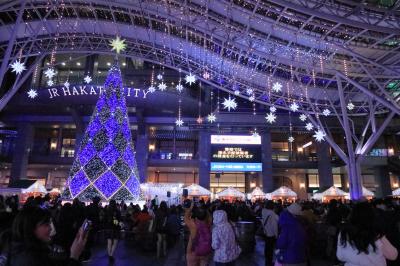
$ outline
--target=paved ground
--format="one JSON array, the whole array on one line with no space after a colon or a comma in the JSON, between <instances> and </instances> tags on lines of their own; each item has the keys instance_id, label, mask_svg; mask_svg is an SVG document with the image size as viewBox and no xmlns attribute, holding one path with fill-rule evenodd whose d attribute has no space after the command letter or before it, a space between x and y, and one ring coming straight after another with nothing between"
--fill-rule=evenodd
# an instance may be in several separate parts
<instances>
[{"instance_id":1,"label":"paved ground","mask_svg":"<svg viewBox=\"0 0 400 266\"><path fill-rule=\"evenodd\" d=\"M157 259L155 253L156 252L142 252L139 248L128 241L121 241L119 244L115 254L116 259L114 265L117 266L186 266L185 262L183 241L180 240L173 248L169 249L167 258ZM259 238L254 253L248 254L243 254L236 263L236 266L264 266L264 254L263 256L264 242ZM106 253L106 243L98 243L94 249L91 261L85 264L85 266L101 266L110 265ZM332 263L316 260L314 260L311 265L314 266L331 266ZM209 266L213 266L215 265L211 262Z\"/></svg>"}]
</instances>

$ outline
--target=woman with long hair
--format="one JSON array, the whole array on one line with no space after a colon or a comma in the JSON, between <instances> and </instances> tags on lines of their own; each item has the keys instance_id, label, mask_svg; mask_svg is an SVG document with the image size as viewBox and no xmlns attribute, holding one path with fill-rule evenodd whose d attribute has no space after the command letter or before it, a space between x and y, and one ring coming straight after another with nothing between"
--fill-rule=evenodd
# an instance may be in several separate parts
<instances>
[{"instance_id":1,"label":"woman with long hair","mask_svg":"<svg viewBox=\"0 0 400 266\"><path fill-rule=\"evenodd\" d=\"M386 266L386 259L390 260L394 260L397 258L398 252L385 237L379 229L372 206L367 202L362 202L355 205L351 213L347 224L344 225L340 232L337 245L337 256L339 260L345 262L345 266Z\"/></svg>"},{"instance_id":2,"label":"woman with long hair","mask_svg":"<svg viewBox=\"0 0 400 266\"><path fill-rule=\"evenodd\" d=\"M105 217L105 224L107 244L107 251L109 259L110 262L114 262L114 256L113 256L120 238L120 229L121 214L118 208L115 200L110 200L109 204L106 210Z\"/></svg>"},{"instance_id":3,"label":"woman with long hair","mask_svg":"<svg viewBox=\"0 0 400 266\"><path fill-rule=\"evenodd\" d=\"M11 266L47 266L60 265L57 263L51 259L51 251L49 247L49 243L54 235L55 231L50 212L46 209L34 206L29 206L21 210L16 217L13 223L10 236L8 240L7 250L3 253L7 256L7 261L6 265ZM70 266L73 265L80 265L79 261L78 261L86 243L87 237L87 231L80 228L70 248L70 255L65 264Z\"/></svg>"}]
</instances>

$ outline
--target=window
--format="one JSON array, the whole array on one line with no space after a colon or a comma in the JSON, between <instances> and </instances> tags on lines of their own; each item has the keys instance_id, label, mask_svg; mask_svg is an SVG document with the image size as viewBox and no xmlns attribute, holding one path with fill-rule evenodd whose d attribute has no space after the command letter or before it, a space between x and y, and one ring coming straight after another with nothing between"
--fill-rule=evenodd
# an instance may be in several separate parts
<instances>
[{"instance_id":1,"label":"window","mask_svg":"<svg viewBox=\"0 0 400 266\"><path fill-rule=\"evenodd\" d=\"M342 187L341 176L340 174L334 174L333 176L333 180L334 186L338 187Z\"/></svg>"},{"instance_id":2,"label":"window","mask_svg":"<svg viewBox=\"0 0 400 266\"><path fill-rule=\"evenodd\" d=\"M272 142L271 144L272 150L279 151L289 151L289 147L288 142Z\"/></svg>"},{"instance_id":3,"label":"window","mask_svg":"<svg viewBox=\"0 0 400 266\"><path fill-rule=\"evenodd\" d=\"M308 174L309 188L315 188L319 187L319 178L318 174Z\"/></svg>"}]
</instances>

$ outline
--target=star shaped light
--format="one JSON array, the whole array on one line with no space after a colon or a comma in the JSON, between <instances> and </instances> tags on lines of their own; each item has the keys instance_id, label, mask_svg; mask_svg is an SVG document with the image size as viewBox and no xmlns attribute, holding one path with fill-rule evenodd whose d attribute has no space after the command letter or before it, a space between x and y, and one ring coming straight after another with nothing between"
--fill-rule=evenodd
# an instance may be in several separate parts
<instances>
[{"instance_id":1,"label":"star shaped light","mask_svg":"<svg viewBox=\"0 0 400 266\"><path fill-rule=\"evenodd\" d=\"M238 90L234 90L234 94L237 96L240 95L240 91Z\"/></svg>"},{"instance_id":2,"label":"star shaped light","mask_svg":"<svg viewBox=\"0 0 400 266\"><path fill-rule=\"evenodd\" d=\"M267 116L265 117L268 123L272 124L273 123L276 121L276 116L275 114L271 112L272 113L267 114Z\"/></svg>"},{"instance_id":3,"label":"star shaped light","mask_svg":"<svg viewBox=\"0 0 400 266\"><path fill-rule=\"evenodd\" d=\"M154 93L156 89L155 88L154 86L150 86L148 89L148 90L150 93Z\"/></svg>"},{"instance_id":4,"label":"star shaped light","mask_svg":"<svg viewBox=\"0 0 400 266\"><path fill-rule=\"evenodd\" d=\"M37 97L38 94L36 90L32 89L30 89L27 93L29 98L34 99L36 97Z\"/></svg>"},{"instance_id":5,"label":"star shaped light","mask_svg":"<svg viewBox=\"0 0 400 266\"><path fill-rule=\"evenodd\" d=\"M355 106L352 102L349 102L347 105L347 109L351 111L352 110L356 107Z\"/></svg>"},{"instance_id":6,"label":"star shaped light","mask_svg":"<svg viewBox=\"0 0 400 266\"><path fill-rule=\"evenodd\" d=\"M68 81L68 80L63 84L65 88L69 89L70 85L70 83Z\"/></svg>"},{"instance_id":7,"label":"star shaped light","mask_svg":"<svg viewBox=\"0 0 400 266\"><path fill-rule=\"evenodd\" d=\"M203 78L207 80L210 78L210 74L208 72L204 72L203 74Z\"/></svg>"},{"instance_id":8,"label":"star shaped light","mask_svg":"<svg viewBox=\"0 0 400 266\"><path fill-rule=\"evenodd\" d=\"M203 118L200 116L199 116L196 121L198 124L202 124L203 122Z\"/></svg>"},{"instance_id":9,"label":"star shaped light","mask_svg":"<svg viewBox=\"0 0 400 266\"><path fill-rule=\"evenodd\" d=\"M212 123L216 121L216 116L212 113L207 116L207 121L210 123Z\"/></svg>"},{"instance_id":10,"label":"star shaped light","mask_svg":"<svg viewBox=\"0 0 400 266\"><path fill-rule=\"evenodd\" d=\"M44 72L45 76L49 79L52 79L56 74L55 70L53 68L49 68Z\"/></svg>"},{"instance_id":11,"label":"star shaped light","mask_svg":"<svg viewBox=\"0 0 400 266\"><path fill-rule=\"evenodd\" d=\"M111 51L115 50L118 55L121 51L122 51L126 49L125 39L124 41L124 39L120 39L120 37L116 36L118 37L110 42L110 46L112 47Z\"/></svg>"},{"instance_id":12,"label":"star shaped light","mask_svg":"<svg viewBox=\"0 0 400 266\"><path fill-rule=\"evenodd\" d=\"M92 80L92 78L88 75L84 78L84 82L87 84L89 84Z\"/></svg>"},{"instance_id":13,"label":"star shaped light","mask_svg":"<svg viewBox=\"0 0 400 266\"><path fill-rule=\"evenodd\" d=\"M51 80L48 80L47 83L48 86L53 86L54 84L55 83Z\"/></svg>"},{"instance_id":14,"label":"star shaped light","mask_svg":"<svg viewBox=\"0 0 400 266\"><path fill-rule=\"evenodd\" d=\"M191 85L196 82L196 79L195 74L194 76L191 72L190 74L185 76L185 80L187 84L188 82L190 86Z\"/></svg>"},{"instance_id":15,"label":"star shaped light","mask_svg":"<svg viewBox=\"0 0 400 266\"><path fill-rule=\"evenodd\" d=\"M273 85L272 90L275 92L280 92L282 89L282 84L278 82L275 82Z\"/></svg>"},{"instance_id":16,"label":"star shaped light","mask_svg":"<svg viewBox=\"0 0 400 266\"><path fill-rule=\"evenodd\" d=\"M270 112L273 113L274 113L278 110L277 109L275 106L271 106L270 108Z\"/></svg>"},{"instance_id":17,"label":"star shaped light","mask_svg":"<svg viewBox=\"0 0 400 266\"><path fill-rule=\"evenodd\" d=\"M163 75L162 74L158 74L157 77L158 80L162 80L163 79Z\"/></svg>"},{"instance_id":18,"label":"star shaped light","mask_svg":"<svg viewBox=\"0 0 400 266\"><path fill-rule=\"evenodd\" d=\"M261 136L259 134L256 130L252 135L252 137L256 138Z\"/></svg>"},{"instance_id":19,"label":"star shaped light","mask_svg":"<svg viewBox=\"0 0 400 266\"><path fill-rule=\"evenodd\" d=\"M308 131L311 131L313 128L313 124L311 123L307 123L306 126L305 126Z\"/></svg>"},{"instance_id":20,"label":"star shaped light","mask_svg":"<svg viewBox=\"0 0 400 266\"><path fill-rule=\"evenodd\" d=\"M24 63L19 60L16 61L9 66L12 68L12 72L14 72L18 75L22 73L25 69L26 71L25 63Z\"/></svg>"},{"instance_id":21,"label":"star shaped light","mask_svg":"<svg viewBox=\"0 0 400 266\"><path fill-rule=\"evenodd\" d=\"M304 122L305 121L307 120L307 116L305 114L301 114L299 118L300 120Z\"/></svg>"},{"instance_id":22,"label":"star shaped light","mask_svg":"<svg viewBox=\"0 0 400 266\"><path fill-rule=\"evenodd\" d=\"M290 109L294 112L297 112L299 108L299 105L295 102L294 102L290 105Z\"/></svg>"},{"instance_id":23,"label":"star shaped light","mask_svg":"<svg viewBox=\"0 0 400 266\"><path fill-rule=\"evenodd\" d=\"M247 87L246 92L248 95L252 95L253 93L253 89L252 88L248 88Z\"/></svg>"},{"instance_id":24,"label":"star shaped light","mask_svg":"<svg viewBox=\"0 0 400 266\"><path fill-rule=\"evenodd\" d=\"M253 102L255 99L254 95L253 95L249 97L249 101Z\"/></svg>"},{"instance_id":25,"label":"star shaped light","mask_svg":"<svg viewBox=\"0 0 400 266\"><path fill-rule=\"evenodd\" d=\"M292 143L293 143L295 139L294 138L293 136L290 136L288 139L289 142Z\"/></svg>"},{"instance_id":26,"label":"star shaped light","mask_svg":"<svg viewBox=\"0 0 400 266\"><path fill-rule=\"evenodd\" d=\"M162 82L162 83L159 84L158 87L159 90L162 91L166 90L167 86L166 84Z\"/></svg>"},{"instance_id":27,"label":"star shaped light","mask_svg":"<svg viewBox=\"0 0 400 266\"><path fill-rule=\"evenodd\" d=\"M179 92L182 92L184 88L183 85L179 84L176 86L176 90Z\"/></svg>"},{"instance_id":28,"label":"star shaped light","mask_svg":"<svg viewBox=\"0 0 400 266\"><path fill-rule=\"evenodd\" d=\"M228 99L224 98L224 102L222 103L224 107L224 109L228 109L229 113L230 112L232 108L233 110L236 109L237 105L237 104L234 98L231 98L230 95Z\"/></svg>"},{"instance_id":29,"label":"star shaped light","mask_svg":"<svg viewBox=\"0 0 400 266\"><path fill-rule=\"evenodd\" d=\"M321 142L323 139L324 141L324 137L327 135L324 132L319 129L318 129L313 136L314 137L316 141Z\"/></svg>"},{"instance_id":30,"label":"star shaped light","mask_svg":"<svg viewBox=\"0 0 400 266\"><path fill-rule=\"evenodd\" d=\"M184 123L179 117L175 122L176 126L181 127Z\"/></svg>"},{"instance_id":31,"label":"star shaped light","mask_svg":"<svg viewBox=\"0 0 400 266\"><path fill-rule=\"evenodd\" d=\"M332 112L328 109L324 109L323 111L323 115L325 116L329 116L331 113Z\"/></svg>"}]
</instances>

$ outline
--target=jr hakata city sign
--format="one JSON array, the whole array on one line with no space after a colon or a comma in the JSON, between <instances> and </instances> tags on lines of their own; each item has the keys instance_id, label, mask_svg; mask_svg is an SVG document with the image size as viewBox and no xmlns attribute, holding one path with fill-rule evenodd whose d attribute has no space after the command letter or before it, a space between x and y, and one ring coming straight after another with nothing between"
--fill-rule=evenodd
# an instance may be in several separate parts
<instances>
[{"instance_id":1,"label":"jr hakata city sign","mask_svg":"<svg viewBox=\"0 0 400 266\"><path fill-rule=\"evenodd\" d=\"M94 96L104 93L104 86L82 85L73 85L75 86L64 87L55 87L47 89L47 95L49 99L53 99L61 97L67 97L69 98L72 97L95 95ZM142 98L146 99L147 95L150 91L146 89L133 88L129 87L124 87L123 90L126 97ZM39 90L41 92L45 90Z\"/></svg>"}]
</instances>

